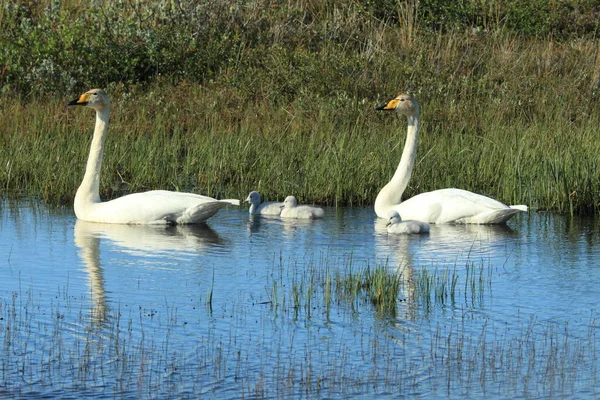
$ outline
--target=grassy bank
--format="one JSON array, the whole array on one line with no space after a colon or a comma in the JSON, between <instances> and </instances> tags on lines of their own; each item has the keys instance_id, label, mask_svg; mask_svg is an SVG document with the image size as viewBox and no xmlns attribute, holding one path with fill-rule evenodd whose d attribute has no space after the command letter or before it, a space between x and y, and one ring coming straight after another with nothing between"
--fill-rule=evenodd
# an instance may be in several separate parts
<instances>
[{"instance_id":1,"label":"grassy bank","mask_svg":"<svg viewBox=\"0 0 600 400\"><path fill-rule=\"evenodd\" d=\"M101 192L102 198L111 198L126 193L155 188L190 191L220 197L245 197L250 190L259 190L269 199L280 199L293 192L301 201L340 205L368 205L391 176L401 155L406 122L389 114L381 115L373 111L373 101L351 99L341 102L318 98L305 105L294 102L284 106L274 106L267 103L237 103L225 92L208 91L202 87L182 85L129 96L117 93L113 97L113 113L103 169ZM570 121L567 110L556 107L555 115L530 121L514 117L510 123L497 115L506 111L508 98L500 103L451 105L434 98L422 100L424 123L417 164L405 198L424 191L447 187L458 187L485 194L511 204L523 204L565 213L597 213L600 200L600 140L596 122L592 118ZM61 99L39 102L4 101L0 118L1 146L0 186L3 194L38 196L51 203L69 203L82 177L93 127L94 113L90 110L66 109ZM471 107L481 110L475 116Z\"/></svg>"},{"instance_id":2,"label":"grassy bank","mask_svg":"<svg viewBox=\"0 0 600 400\"><path fill-rule=\"evenodd\" d=\"M299 2L286 6L257 3L228 6L218 3L194 8L185 1L179 9L127 4L96 9L74 1L44 8L17 2L5 5L0 15L2 59L0 110L0 189L3 195L38 196L51 203L70 203L82 175L93 125L93 112L65 109L64 102L90 87L106 87L112 97L112 116L101 187L103 199L150 188L187 190L219 197L245 197L250 190L260 190L267 199L281 199L292 192L303 202L342 205L369 205L392 174L401 155L406 121L372 111L375 103L408 90L422 103L423 130L415 171L404 198L432 189L457 186L505 201L563 213L596 214L600 211L599 106L600 49L592 23L582 16L569 29L558 22L568 13L597 12L586 3L574 1L571 8L555 4L543 9L551 26L517 13L510 5L491 2L489 10L476 7L477 2L451 2L454 11L440 14L435 2ZM442 14L455 19L439 25Z\"/></svg>"}]
</instances>

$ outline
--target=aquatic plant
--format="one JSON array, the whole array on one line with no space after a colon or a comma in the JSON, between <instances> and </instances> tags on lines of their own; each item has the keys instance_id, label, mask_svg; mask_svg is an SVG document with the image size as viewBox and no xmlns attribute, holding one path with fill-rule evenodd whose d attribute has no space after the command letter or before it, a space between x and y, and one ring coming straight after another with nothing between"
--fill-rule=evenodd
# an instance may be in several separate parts
<instances>
[{"instance_id":1,"label":"aquatic plant","mask_svg":"<svg viewBox=\"0 0 600 400\"><path fill-rule=\"evenodd\" d=\"M31 289L13 292L9 297L0 296L0 386L7 397L27 397L34 393L58 396L106 396L121 397L234 395L260 398L379 394L383 396L410 395L419 392L469 396L526 396L562 397L571 395L576 388L588 387L594 396L600 376L597 364L597 314L590 315L587 333L574 335L566 323L539 320L534 316L522 319L509 326L486 319L479 324L464 324L465 312L479 305L471 303L471 287L480 288L490 277L488 268L475 265L463 268L437 266L433 272L423 272L415 281L383 264L361 266L325 255L304 260L278 260L266 275L272 278L278 308L262 303L229 301L206 311L208 320L182 321L177 312L178 305L168 302L157 308L122 304L107 311L103 321L94 321L94 313L87 309L89 299L71 296L67 287L59 287L50 305ZM410 312L399 312L415 303L425 312L427 299L421 288L431 294L430 303L454 310L456 316L441 323L436 319L418 317ZM398 284L402 292L410 285L415 292L407 297L397 298L395 317L386 305L383 282ZM450 287L457 291L465 289L464 306L447 304ZM270 331L269 338L248 335L248 324L259 324L259 331ZM338 324L341 335L330 335L327 324ZM262 307L265 313L248 312L246 307ZM219 329L219 320L227 320L228 329ZM294 293L297 299L288 303L284 300ZM480 300L484 301L492 294L488 289ZM427 371L428 380L422 381L423 371ZM305 287L313 287L311 297ZM354 363L358 353L361 365Z\"/></svg>"}]
</instances>

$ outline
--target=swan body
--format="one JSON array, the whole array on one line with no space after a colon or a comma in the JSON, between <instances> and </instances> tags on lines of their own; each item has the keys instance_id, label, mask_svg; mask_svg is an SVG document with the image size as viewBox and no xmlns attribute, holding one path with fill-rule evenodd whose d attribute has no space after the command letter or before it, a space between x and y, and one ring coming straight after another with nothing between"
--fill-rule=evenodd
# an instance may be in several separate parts
<instances>
[{"instance_id":1,"label":"swan body","mask_svg":"<svg viewBox=\"0 0 600 400\"><path fill-rule=\"evenodd\" d=\"M130 224L191 224L204 222L218 212L218 210L228 205L239 205L239 199L218 200L205 196L189 193L157 190L127 195L107 202L102 202L99 195L100 172L103 158L104 144L108 128L110 110L108 95L101 89L92 89L66 105L73 106L85 106L96 110L96 123L84 177L76 193L74 204L75 213L78 219L91 222Z\"/></svg>"},{"instance_id":2,"label":"swan body","mask_svg":"<svg viewBox=\"0 0 600 400\"><path fill-rule=\"evenodd\" d=\"M401 197L408 184L416 158L420 121L419 105L413 97L409 95L402 94L394 99L375 109L380 110L395 111L406 116L408 120L407 137L400 162L390 182L383 187L377 196L374 207L378 218L388 218L390 211L396 211L406 219L438 224L451 223L497 224L504 224L517 213L527 211L527 205L508 206L494 199L464 190L451 188L422 193L402 202Z\"/></svg>"},{"instance_id":3,"label":"swan body","mask_svg":"<svg viewBox=\"0 0 600 400\"><path fill-rule=\"evenodd\" d=\"M253 215L274 215L278 216L280 215L283 204L282 202L266 202L261 204L261 198L259 192L255 191L251 191L245 201L246 202L250 203L249 213Z\"/></svg>"},{"instance_id":4,"label":"swan body","mask_svg":"<svg viewBox=\"0 0 600 400\"><path fill-rule=\"evenodd\" d=\"M387 233L412 234L427 233L430 231L430 227L429 223L425 222L417 221L413 220L403 221L400 215L397 211L393 210L388 214Z\"/></svg>"},{"instance_id":5,"label":"swan body","mask_svg":"<svg viewBox=\"0 0 600 400\"><path fill-rule=\"evenodd\" d=\"M280 217L285 218L308 219L316 219L324 217L324 211L322 208L305 205L298 205L297 200L294 196L288 196L284 201L281 211Z\"/></svg>"}]
</instances>

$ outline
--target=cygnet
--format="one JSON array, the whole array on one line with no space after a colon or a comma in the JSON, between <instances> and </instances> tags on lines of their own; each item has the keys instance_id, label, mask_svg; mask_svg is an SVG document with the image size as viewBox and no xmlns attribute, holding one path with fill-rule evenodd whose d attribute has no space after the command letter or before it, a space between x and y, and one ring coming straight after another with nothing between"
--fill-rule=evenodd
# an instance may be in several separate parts
<instances>
[{"instance_id":1,"label":"cygnet","mask_svg":"<svg viewBox=\"0 0 600 400\"><path fill-rule=\"evenodd\" d=\"M402 221L400 214L396 211L391 211L388 215L387 232L390 233L415 234L423 233L427 233L430 231L430 227L429 223L413 220Z\"/></svg>"},{"instance_id":2,"label":"cygnet","mask_svg":"<svg viewBox=\"0 0 600 400\"><path fill-rule=\"evenodd\" d=\"M324 211L322 208L305 205L297 205L297 199L293 196L288 196L284 201L281 211L280 217L285 218L310 219L322 218L324 215Z\"/></svg>"},{"instance_id":3,"label":"cygnet","mask_svg":"<svg viewBox=\"0 0 600 400\"><path fill-rule=\"evenodd\" d=\"M261 197L258 191L251 191L245 201L246 202L250 203L249 213L253 215L264 215L279 216L283 205L283 203L279 202L266 202L261 204Z\"/></svg>"}]
</instances>

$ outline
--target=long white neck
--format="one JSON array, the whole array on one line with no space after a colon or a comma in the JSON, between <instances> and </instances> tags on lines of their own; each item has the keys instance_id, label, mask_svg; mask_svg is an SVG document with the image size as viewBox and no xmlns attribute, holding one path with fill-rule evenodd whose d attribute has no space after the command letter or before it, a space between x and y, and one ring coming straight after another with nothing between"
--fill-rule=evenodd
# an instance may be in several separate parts
<instances>
[{"instance_id":1,"label":"long white neck","mask_svg":"<svg viewBox=\"0 0 600 400\"><path fill-rule=\"evenodd\" d=\"M74 204L75 212L78 218L83 219L85 211L92 204L100 203L99 188L100 174L103 157L104 143L108 128L109 116L109 107L108 105L100 110L96 110L96 121L94 133L90 148L90 151L83 180L76 193Z\"/></svg>"},{"instance_id":2,"label":"long white neck","mask_svg":"<svg viewBox=\"0 0 600 400\"><path fill-rule=\"evenodd\" d=\"M407 135L405 144L400 162L390 182L383 187L379 193L375 201L375 211L378 217L383 218L388 218L390 207L401 203L402 195L407 186L411 176L416 157L419 132L419 114L408 117L408 122Z\"/></svg>"}]
</instances>

